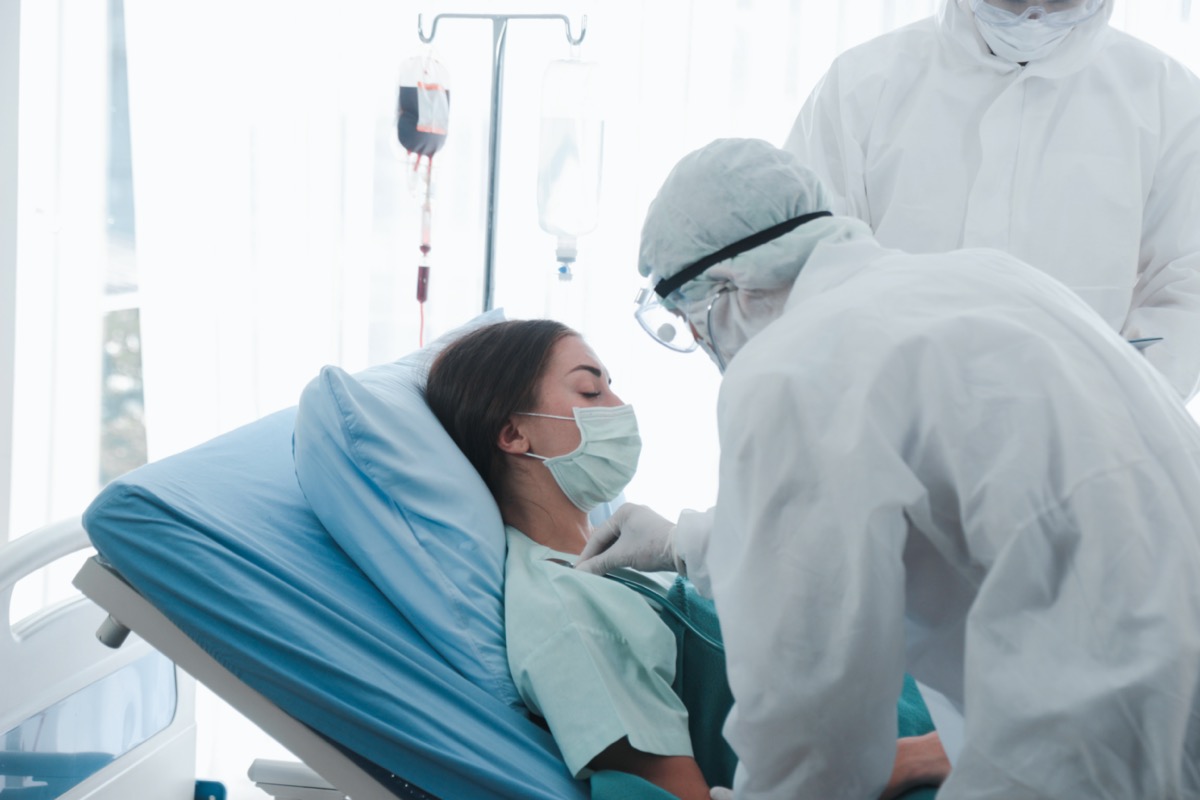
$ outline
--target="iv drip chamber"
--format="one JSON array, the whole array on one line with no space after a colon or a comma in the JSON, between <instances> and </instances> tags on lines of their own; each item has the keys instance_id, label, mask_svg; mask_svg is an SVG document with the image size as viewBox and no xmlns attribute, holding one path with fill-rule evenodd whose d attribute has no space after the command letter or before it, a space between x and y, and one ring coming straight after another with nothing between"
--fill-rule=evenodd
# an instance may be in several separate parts
<instances>
[{"instance_id":1,"label":"iv drip chamber","mask_svg":"<svg viewBox=\"0 0 1200 800\"><path fill-rule=\"evenodd\" d=\"M573 59L551 61L545 72L542 89L537 194L540 228L556 237L556 259L566 270L560 268L560 277L570 279L570 266L577 258L579 237L595 229L598 222L598 213L604 130L600 76L597 63Z\"/></svg>"}]
</instances>

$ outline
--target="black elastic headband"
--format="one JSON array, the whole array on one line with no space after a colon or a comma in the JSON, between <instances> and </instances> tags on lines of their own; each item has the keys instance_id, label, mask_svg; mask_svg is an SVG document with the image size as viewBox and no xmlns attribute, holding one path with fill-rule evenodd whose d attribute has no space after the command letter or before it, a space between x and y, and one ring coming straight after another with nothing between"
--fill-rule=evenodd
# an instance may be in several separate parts
<instances>
[{"instance_id":1,"label":"black elastic headband","mask_svg":"<svg viewBox=\"0 0 1200 800\"><path fill-rule=\"evenodd\" d=\"M686 267L678 273L657 283L654 289L660 298L664 298L672 292L699 275L710 267L768 242L785 234L805 223L821 217L832 216L830 211L817 211L790 219L737 241L713 253Z\"/></svg>"}]
</instances>

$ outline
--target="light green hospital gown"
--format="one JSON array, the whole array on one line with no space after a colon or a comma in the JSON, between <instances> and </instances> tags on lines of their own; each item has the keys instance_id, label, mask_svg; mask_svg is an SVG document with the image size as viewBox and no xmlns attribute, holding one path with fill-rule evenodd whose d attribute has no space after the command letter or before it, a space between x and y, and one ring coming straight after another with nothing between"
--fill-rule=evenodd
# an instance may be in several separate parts
<instances>
[{"instance_id":1,"label":"light green hospital gown","mask_svg":"<svg viewBox=\"0 0 1200 800\"><path fill-rule=\"evenodd\" d=\"M574 571L546 559L555 558L574 563L577 557L537 544L513 527L506 527L505 620L509 666L520 696L531 711L544 718L573 776L587 777L586 765L612 743L626 736L636 750L663 756L692 756L685 706L672 689L677 651L674 636L642 596L609 579Z\"/></svg>"}]
</instances>

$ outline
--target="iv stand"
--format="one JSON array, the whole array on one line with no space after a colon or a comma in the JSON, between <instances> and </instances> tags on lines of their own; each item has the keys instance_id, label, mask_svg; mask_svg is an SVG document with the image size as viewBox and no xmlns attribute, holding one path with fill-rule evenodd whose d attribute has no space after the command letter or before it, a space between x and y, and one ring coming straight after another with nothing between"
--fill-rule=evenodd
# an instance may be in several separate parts
<instances>
[{"instance_id":1,"label":"iv stand","mask_svg":"<svg viewBox=\"0 0 1200 800\"><path fill-rule=\"evenodd\" d=\"M572 34L571 23L565 14L486 14L448 13L435 15L428 37L424 32L422 15L418 14L418 34L421 41L427 44L431 43L436 35L438 22L443 19L486 19L492 22L493 57L492 62L490 118L488 156L489 170L487 196L487 225L486 230L483 299L483 308L485 312L492 309L494 297L495 234L498 209L496 203L498 189L499 169L500 107L502 90L507 28L509 20L552 19L561 20L566 27L566 38L571 45L579 45L585 37L587 28L587 16L582 16L578 38Z\"/></svg>"}]
</instances>

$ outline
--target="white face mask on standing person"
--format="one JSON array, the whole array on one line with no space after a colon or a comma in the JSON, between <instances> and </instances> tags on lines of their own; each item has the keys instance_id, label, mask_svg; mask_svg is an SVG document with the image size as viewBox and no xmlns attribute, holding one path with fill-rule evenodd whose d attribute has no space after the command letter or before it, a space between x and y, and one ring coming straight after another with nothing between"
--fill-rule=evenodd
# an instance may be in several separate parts
<instances>
[{"instance_id":1,"label":"white face mask on standing person","mask_svg":"<svg viewBox=\"0 0 1200 800\"><path fill-rule=\"evenodd\" d=\"M1046 57L1079 25L1094 16L1103 6L1103 0L1044 0L1040 3L1021 0L971 0L977 28L992 52L999 57L1018 63L1024 63Z\"/></svg>"}]
</instances>

